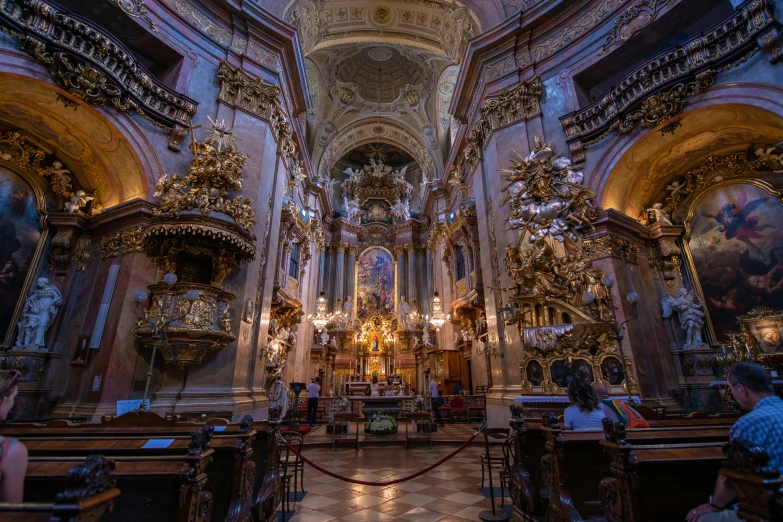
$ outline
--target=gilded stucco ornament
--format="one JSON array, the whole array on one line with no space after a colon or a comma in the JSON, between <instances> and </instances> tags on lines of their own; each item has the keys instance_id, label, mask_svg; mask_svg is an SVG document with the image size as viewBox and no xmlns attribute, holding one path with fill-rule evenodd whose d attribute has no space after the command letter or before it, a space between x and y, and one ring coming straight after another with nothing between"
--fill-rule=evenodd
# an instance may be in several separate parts
<instances>
[{"instance_id":1,"label":"gilded stucco ornament","mask_svg":"<svg viewBox=\"0 0 783 522\"><path fill-rule=\"evenodd\" d=\"M247 157L238 150L234 141L233 131L223 123L209 119L209 136L203 141L192 139L189 148L194 155L187 176L165 175L157 181L155 195L160 197L160 206L154 210L152 222L143 229L143 235L123 233L122 248L137 246L143 249L159 266L161 275L171 272L190 281L196 281L219 288L240 265L255 257L254 234L255 216L251 200L242 196L230 198L228 193L241 190L243 170ZM204 265L198 270L196 265Z\"/></svg>"},{"instance_id":2,"label":"gilded stucco ornament","mask_svg":"<svg viewBox=\"0 0 783 522\"><path fill-rule=\"evenodd\" d=\"M4 31L22 41L22 49L28 52L45 65L56 84L74 96L93 106L110 105L122 112L129 113L134 112L154 125L172 132L178 126L188 127L196 111L196 102L170 88L156 78L116 39L102 28L70 13L56 4L40 0L20 2L0 0L0 23ZM132 0L111 0L126 12L142 14L143 3Z\"/></svg>"},{"instance_id":3,"label":"gilded stucco ornament","mask_svg":"<svg viewBox=\"0 0 783 522\"><path fill-rule=\"evenodd\" d=\"M71 172L63 167L62 163L58 161L47 161L46 154L43 150L27 142L26 138L21 133L14 131L0 133L0 159L23 170L34 173L48 181L53 192L67 200L75 196L73 189Z\"/></svg>"},{"instance_id":4,"label":"gilded stucco ornament","mask_svg":"<svg viewBox=\"0 0 783 522\"><path fill-rule=\"evenodd\" d=\"M714 85L716 75L743 63L759 49L759 40L763 41L767 36L778 34L772 3L768 1L745 2L714 28L684 41L638 65L618 83L607 90L594 103L559 118L573 154L615 132L622 134L630 132L639 124L651 128L681 112L689 99ZM626 12L630 15L646 12L646 25L670 2L658 0L640 0ZM629 33L622 33L628 38L633 37L635 25L627 26L625 14L617 22L628 27ZM613 45L618 41L616 36L606 44ZM534 57L537 46L531 51Z\"/></svg>"},{"instance_id":5,"label":"gilded stucco ornament","mask_svg":"<svg viewBox=\"0 0 783 522\"><path fill-rule=\"evenodd\" d=\"M511 169L501 171L508 173L507 178L508 185L503 189L507 194L506 201L510 202L512 211L507 220L510 227L529 234L527 239L532 243L538 239L550 237L562 243L566 236L575 242L579 238L575 227L586 226L593 229L593 222L598 216L598 209L591 204L596 194L583 185L583 173L571 169L571 161L564 157L555 157L550 146L543 144L537 136L535 150L519 161L512 161Z\"/></svg>"},{"instance_id":6,"label":"gilded stucco ornament","mask_svg":"<svg viewBox=\"0 0 783 522\"><path fill-rule=\"evenodd\" d=\"M500 288L500 277L496 275L494 292L501 324L515 324L519 329L524 348L520 365L523 392L564 393L565 384L557 376L563 364L573 365L572 372L633 394L636 387L629 365L612 333L617 326L610 290L615 281L591 265L594 258L616 256L635 263L639 247L625 240L611 236L584 239L581 232L585 229L593 230L599 211L592 203L593 194L583 183L583 174L572 169L569 158L557 157L549 147L536 138L535 150L519 161L512 161L505 190L512 209L507 223L519 232L519 243L506 246L505 259L506 271L513 284L511 288ZM610 383L601 373L604 362L618 369L625 367L624 375ZM504 308L500 307L500 293L505 290L513 291ZM494 229L490 226L490 238L495 256Z\"/></svg>"}]
</instances>

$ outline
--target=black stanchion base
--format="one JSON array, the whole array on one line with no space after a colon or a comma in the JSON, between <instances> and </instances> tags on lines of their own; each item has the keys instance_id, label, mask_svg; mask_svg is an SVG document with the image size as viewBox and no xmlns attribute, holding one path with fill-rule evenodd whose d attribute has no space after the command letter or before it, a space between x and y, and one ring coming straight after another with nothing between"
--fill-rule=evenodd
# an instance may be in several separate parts
<instances>
[{"instance_id":1,"label":"black stanchion base","mask_svg":"<svg viewBox=\"0 0 783 522\"><path fill-rule=\"evenodd\" d=\"M504 512L501 508L496 508L495 513L491 510L483 511L479 513L479 517L481 521L488 522L503 522L507 521L511 519L511 514Z\"/></svg>"}]
</instances>

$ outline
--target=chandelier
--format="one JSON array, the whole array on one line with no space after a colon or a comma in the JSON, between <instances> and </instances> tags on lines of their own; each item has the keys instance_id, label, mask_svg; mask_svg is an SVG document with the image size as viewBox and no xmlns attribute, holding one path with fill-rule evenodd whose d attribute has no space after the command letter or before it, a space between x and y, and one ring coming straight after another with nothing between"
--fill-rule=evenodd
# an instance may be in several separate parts
<instances>
[{"instance_id":1,"label":"chandelier","mask_svg":"<svg viewBox=\"0 0 783 522\"><path fill-rule=\"evenodd\" d=\"M327 306L326 303L325 293L321 291L317 300L315 317L311 313L308 318L320 333L324 327L328 324L329 320L326 313Z\"/></svg>"},{"instance_id":2,"label":"chandelier","mask_svg":"<svg viewBox=\"0 0 783 522\"><path fill-rule=\"evenodd\" d=\"M444 316L443 311L441 300L437 291L435 291L433 297L432 310L432 314L429 320L430 324L435 327L436 331L439 331L441 326L449 319L450 315L451 314Z\"/></svg>"}]
</instances>

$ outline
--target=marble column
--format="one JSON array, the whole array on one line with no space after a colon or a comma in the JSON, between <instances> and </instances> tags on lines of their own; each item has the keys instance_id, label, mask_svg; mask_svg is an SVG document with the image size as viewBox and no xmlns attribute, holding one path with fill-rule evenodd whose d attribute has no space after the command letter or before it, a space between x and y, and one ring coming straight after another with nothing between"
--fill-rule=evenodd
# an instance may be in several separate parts
<instances>
[{"instance_id":1,"label":"marble column","mask_svg":"<svg viewBox=\"0 0 783 522\"><path fill-rule=\"evenodd\" d=\"M433 282L434 278L433 267L433 250L431 246L428 246L426 250L425 263L425 268L426 288L425 293L424 300L429 300L433 294Z\"/></svg>"},{"instance_id":2,"label":"marble column","mask_svg":"<svg viewBox=\"0 0 783 522\"><path fill-rule=\"evenodd\" d=\"M327 301L327 306L330 306L333 301L334 285L334 279L333 275L335 271L335 248L332 246L327 246L325 249L326 254L325 273L323 290ZM329 277L325 277L327 273Z\"/></svg>"},{"instance_id":3,"label":"marble column","mask_svg":"<svg viewBox=\"0 0 783 522\"><path fill-rule=\"evenodd\" d=\"M407 255L407 266L408 282L407 289L408 295L406 295L407 302L410 304L416 296L417 291L416 290L416 263L415 258L416 254L414 245L408 245L406 249Z\"/></svg>"},{"instance_id":4,"label":"marble column","mask_svg":"<svg viewBox=\"0 0 783 522\"><path fill-rule=\"evenodd\" d=\"M345 265L344 261L346 246L341 244L335 248L336 263L336 267L333 273L335 282L334 291L334 303L336 303L338 299L343 299L344 293L344 279Z\"/></svg>"},{"instance_id":5,"label":"marble column","mask_svg":"<svg viewBox=\"0 0 783 522\"><path fill-rule=\"evenodd\" d=\"M405 250L403 246L396 246L394 252L396 259L396 272L395 276L396 282L395 307L399 304L400 297L405 295L405 290L404 261Z\"/></svg>"},{"instance_id":6,"label":"marble column","mask_svg":"<svg viewBox=\"0 0 783 522\"><path fill-rule=\"evenodd\" d=\"M324 275L325 271L326 255L324 249L319 249L319 274L318 281L317 294L324 290Z\"/></svg>"},{"instance_id":7,"label":"marble column","mask_svg":"<svg viewBox=\"0 0 783 522\"><path fill-rule=\"evenodd\" d=\"M349 297L353 297L354 291L354 282L355 274L356 258L358 251L358 247L354 245L350 245L346 248L347 260L347 266L345 267L346 277L344 284L344 302Z\"/></svg>"}]
</instances>

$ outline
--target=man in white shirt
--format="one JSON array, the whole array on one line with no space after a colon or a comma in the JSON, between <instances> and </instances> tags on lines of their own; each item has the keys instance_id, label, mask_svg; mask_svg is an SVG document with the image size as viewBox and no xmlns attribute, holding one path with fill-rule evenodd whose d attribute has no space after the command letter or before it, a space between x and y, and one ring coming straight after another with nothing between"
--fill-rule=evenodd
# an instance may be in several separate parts
<instances>
[{"instance_id":1,"label":"man in white shirt","mask_svg":"<svg viewBox=\"0 0 783 522\"><path fill-rule=\"evenodd\" d=\"M318 403L318 398L321 387L320 386L320 378L316 377L314 381L307 388L308 395L307 412L306 423L313 427L316 422Z\"/></svg>"},{"instance_id":2,"label":"man in white shirt","mask_svg":"<svg viewBox=\"0 0 783 522\"><path fill-rule=\"evenodd\" d=\"M443 405L443 399L439 396L438 389L438 383L434 379L430 378L429 385L432 405L432 409L435 415L438 425L445 426L438 408Z\"/></svg>"}]
</instances>

